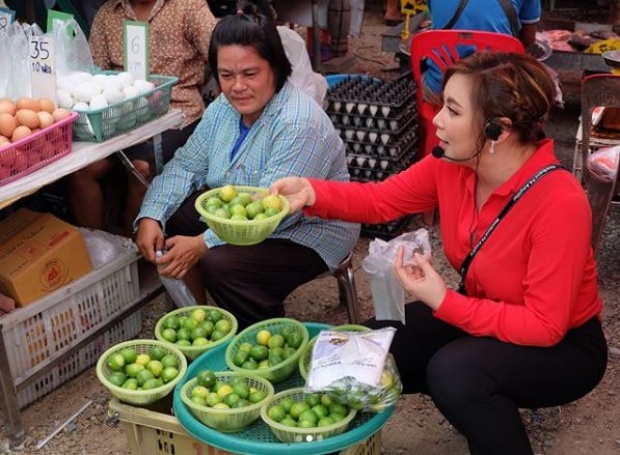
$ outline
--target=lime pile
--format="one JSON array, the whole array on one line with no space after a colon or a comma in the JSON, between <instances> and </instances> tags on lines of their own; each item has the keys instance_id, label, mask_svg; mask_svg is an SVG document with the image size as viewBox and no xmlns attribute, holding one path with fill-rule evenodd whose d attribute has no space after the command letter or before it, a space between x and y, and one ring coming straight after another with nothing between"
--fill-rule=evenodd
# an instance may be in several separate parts
<instances>
[{"instance_id":1,"label":"lime pile","mask_svg":"<svg viewBox=\"0 0 620 455\"><path fill-rule=\"evenodd\" d=\"M210 370L203 370L198 373L195 385L189 390L189 396L192 402L199 405L210 407L216 409L229 409L242 408L254 404L259 403L267 397L268 393L250 386L245 378L240 376L231 377L229 382L225 382L218 379L214 372Z\"/></svg>"},{"instance_id":2,"label":"lime pile","mask_svg":"<svg viewBox=\"0 0 620 455\"><path fill-rule=\"evenodd\" d=\"M334 401L326 394L308 394L297 399L290 397L283 398L278 402L267 410L267 414L269 418L283 425L291 427L305 428L328 427L342 420L348 415L350 411L348 407Z\"/></svg>"},{"instance_id":3,"label":"lime pile","mask_svg":"<svg viewBox=\"0 0 620 455\"><path fill-rule=\"evenodd\" d=\"M283 209L283 203L279 197L274 195L266 195L260 199L257 199L257 195L253 195L247 192L238 192L236 188L232 185L226 185L221 188L216 196L209 197L204 203L205 211L211 214L215 217L226 219L241 221L256 220L266 219L279 214Z\"/></svg>"},{"instance_id":4,"label":"lime pile","mask_svg":"<svg viewBox=\"0 0 620 455\"><path fill-rule=\"evenodd\" d=\"M223 313L216 309L212 309L208 311L202 308L195 308L190 312L189 316L185 315L180 316L172 315L165 317L162 324L161 337L165 340L181 347L196 346L206 346L212 343L220 340L227 336L232 329L233 325L229 319L224 317Z\"/></svg>"},{"instance_id":5,"label":"lime pile","mask_svg":"<svg viewBox=\"0 0 620 455\"><path fill-rule=\"evenodd\" d=\"M165 349L159 346L154 346L146 353L138 353L136 349L128 347L123 349L108 356L106 360L106 364L112 371L108 378L109 382L118 387L130 390L151 390L162 386L174 380L179 374L179 361L175 355L167 354Z\"/></svg>"},{"instance_id":6,"label":"lime pile","mask_svg":"<svg viewBox=\"0 0 620 455\"><path fill-rule=\"evenodd\" d=\"M241 344L232 359L233 364L238 367L249 370L264 369L276 366L295 354L297 350L303 342L303 335L292 327L288 326L283 328L277 333L272 334L269 330L265 329L258 331L256 335L256 343L252 343L248 341Z\"/></svg>"}]
</instances>

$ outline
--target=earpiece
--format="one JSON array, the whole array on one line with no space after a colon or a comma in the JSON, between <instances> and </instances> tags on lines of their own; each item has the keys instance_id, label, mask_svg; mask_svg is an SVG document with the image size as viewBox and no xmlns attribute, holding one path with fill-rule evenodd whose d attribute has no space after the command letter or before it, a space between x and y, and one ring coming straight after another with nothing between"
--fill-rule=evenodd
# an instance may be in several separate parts
<instances>
[{"instance_id":1,"label":"earpiece","mask_svg":"<svg viewBox=\"0 0 620 455\"><path fill-rule=\"evenodd\" d=\"M497 141L503 130L502 125L496 119L492 118L486 121L483 129L483 133L486 138L492 141Z\"/></svg>"}]
</instances>

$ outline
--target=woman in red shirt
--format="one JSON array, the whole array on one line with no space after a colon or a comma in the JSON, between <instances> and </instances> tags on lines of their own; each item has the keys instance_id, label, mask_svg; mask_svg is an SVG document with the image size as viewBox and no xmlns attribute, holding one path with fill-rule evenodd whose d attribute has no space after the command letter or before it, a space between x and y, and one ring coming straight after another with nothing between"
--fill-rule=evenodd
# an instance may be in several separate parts
<instances>
[{"instance_id":1,"label":"woman in red shirt","mask_svg":"<svg viewBox=\"0 0 620 455\"><path fill-rule=\"evenodd\" d=\"M416 301L406 305L406 326L394 321L368 321L373 328L389 325L398 328L392 347L404 385L404 393L429 393L439 410L466 437L472 454L533 454L518 409L557 406L584 396L600 382L606 368L607 348L600 321L602 306L598 293L595 261L590 243L592 212L579 182L567 171L559 170L551 141L544 138L542 127L555 97L554 85L543 66L530 56L504 53L478 53L458 62L444 74L442 108L434 119L440 144L433 154L384 182L346 183L297 178L285 178L272 185L272 191L289 197L292 210L304 209L307 215L369 223L384 223L408 214L439 208L442 241L446 256L463 279L460 290L449 289L430 263L419 255L404 261L402 250L397 257L393 269L401 284Z\"/></svg>"}]
</instances>

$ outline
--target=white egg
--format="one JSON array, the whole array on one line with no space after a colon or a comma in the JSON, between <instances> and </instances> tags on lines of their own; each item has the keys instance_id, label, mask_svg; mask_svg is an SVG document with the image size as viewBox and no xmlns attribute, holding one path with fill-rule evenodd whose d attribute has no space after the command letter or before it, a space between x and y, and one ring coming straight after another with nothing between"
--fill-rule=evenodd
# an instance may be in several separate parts
<instances>
[{"instance_id":1,"label":"white egg","mask_svg":"<svg viewBox=\"0 0 620 455\"><path fill-rule=\"evenodd\" d=\"M107 79L111 76L104 74L95 74L92 79L96 82L102 85L103 87L104 85L105 87Z\"/></svg>"},{"instance_id":2,"label":"white egg","mask_svg":"<svg viewBox=\"0 0 620 455\"><path fill-rule=\"evenodd\" d=\"M137 97L140 94L137 89L132 86L128 86L123 89L123 93L124 99L129 99Z\"/></svg>"},{"instance_id":3,"label":"white egg","mask_svg":"<svg viewBox=\"0 0 620 455\"><path fill-rule=\"evenodd\" d=\"M122 81L115 75L111 75L104 81L103 85L104 89L115 89L120 92L122 92L124 86Z\"/></svg>"},{"instance_id":4,"label":"white egg","mask_svg":"<svg viewBox=\"0 0 620 455\"><path fill-rule=\"evenodd\" d=\"M133 87L137 89L137 90L141 95L149 92L155 88L155 85L152 83L142 79L139 79L134 81Z\"/></svg>"},{"instance_id":5,"label":"white egg","mask_svg":"<svg viewBox=\"0 0 620 455\"><path fill-rule=\"evenodd\" d=\"M138 122L142 123L148 120L151 116L151 111L149 107L149 103L145 97L140 97L135 104L135 108Z\"/></svg>"},{"instance_id":6,"label":"white egg","mask_svg":"<svg viewBox=\"0 0 620 455\"><path fill-rule=\"evenodd\" d=\"M107 86L104 90L102 94L105 98L108 104L113 104L122 101L124 98L123 93L116 88L114 87Z\"/></svg>"},{"instance_id":7,"label":"white egg","mask_svg":"<svg viewBox=\"0 0 620 455\"><path fill-rule=\"evenodd\" d=\"M71 89L74 85L73 86L73 81L70 76L65 76L63 77L59 77L57 80L57 88L62 90L66 92L66 93L70 93Z\"/></svg>"},{"instance_id":8,"label":"white egg","mask_svg":"<svg viewBox=\"0 0 620 455\"><path fill-rule=\"evenodd\" d=\"M95 96L90 100L89 106L91 110L97 110L105 108L109 105L104 95L100 94Z\"/></svg>"},{"instance_id":9,"label":"white egg","mask_svg":"<svg viewBox=\"0 0 620 455\"><path fill-rule=\"evenodd\" d=\"M58 107L66 109L68 109L72 108L73 104L74 104L73 99L70 94L66 91L62 89L58 88L60 89L57 89L57 97Z\"/></svg>"},{"instance_id":10,"label":"white egg","mask_svg":"<svg viewBox=\"0 0 620 455\"><path fill-rule=\"evenodd\" d=\"M90 109L89 105L84 102L78 102L73 105L72 109L79 112L88 112Z\"/></svg>"},{"instance_id":11,"label":"white egg","mask_svg":"<svg viewBox=\"0 0 620 455\"><path fill-rule=\"evenodd\" d=\"M102 93L103 89L98 83L92 82L85 82L81 84L76 88L75 88L73 93L75 100L89 103L93 97Z\"/></svg>"},{"instance_id":12,"label":"white egg","mask_svg":"<svg viewBox=\"0 0 620 455\"><path fill-rule=\"evenodd\" d=\"M71 74L70 76L73 80L79 84L83 83L84 82L92 81L93 77L93 75L87 72L79 71Z\"/></svg>"},{"instance_id":13,"label":"white egg","mask_svg":"<svg viewBox=\"0 0 620 455\"><path fill-rule=\"evenodd\" d=\"M118 79L122 82L124 87L130 86L133 85L134 80L134 76L130 73L126 72L122 72L117 75Z\"/></svg>"}]
</instances>

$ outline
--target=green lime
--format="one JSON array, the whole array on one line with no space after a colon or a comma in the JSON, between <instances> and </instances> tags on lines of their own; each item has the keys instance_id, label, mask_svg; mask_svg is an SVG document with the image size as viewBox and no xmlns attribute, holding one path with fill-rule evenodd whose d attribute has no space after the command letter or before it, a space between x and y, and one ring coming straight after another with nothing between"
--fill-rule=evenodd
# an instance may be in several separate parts
<instances>
[{"instance_id":1,"label":"green lime","mask_svg":"<svg viewBox=\"0 0 620 455\"><path fill-rule=\"evenodd\" d=\"M270 407L267 413L269 417L273 420L277 422L279 422L286 417L286 413L284 409L280 406L279 405L275 405L275 406Z\"/></svg>"},{"instance_id":2,"label":"green lime","mask_svg":"<svg viewBox=\"0 0 620 455\"><path fill-rule=\"evenodd\" d=\"M206 331L206 337L210 337L210 336L214 329L214 323L208 320L206 320L202 322L200 326L201 327Z\"/></svg>"},{"instance_id":3,"label":"green lime","mask_svg":"<svg viewBox=\"0 0 620 455\"><path fill-rule=\"evenodd\" d=\"M218 320L215 324L215 330L219 331L225 334L227 334L231 331L232 327L232 322L227 319L222 319Z\"/></svg>"},{"instance_id":4,"label":"green lime","mask_svg":"<svg viewBox=\"0 0 620 455\"><path fill-rule=\"evenodd\" d=\"M291 333L285 336L288 346L292 347L296 349L300 346L303 340L303 337L301 333L297 332L291 332Z\"/></svg>"},{"instance_id":5,"label":"green lime","mask_svg":"<svg viewBox=\"0 0 620 455\"><path fill-rule=\"evenodd\" d=\"M185 328L180 328L176 333L177 342L179 340L191 340L191 331Z\"/></svg>"},{"instance_id":6,"label":"green lime","mask_svg":"<svg viewBox=\"0 0 620 455\"><path fill-rule=\"evenodd\" d=\"M224 397L223 402L229 406L229 407L233 408L240 399L238 395L234 393L230 393Z\"/></svg>"},{"instance_id":7,"label":"green lime","mask_svg":"<svg viewBox=\"0 0 620 455\"><path fill-rule=\"evenodd\" d=\"M210 392L206 399L207 405L207 406L212 407L221 402L221 399L218 394L214 392Z\"/></svg>"},{"instance_id":8,"label":"green lime","mask_svg":"<svg viewBox=\"0 0 620 455\"><path fill-rule=\"evenodd\" d=\"M293 399L289 397L284 397L280 402L280 406L282 406L287 413L289 413L292 405L295 403Z\"/></svg>"},{"instance_id":9,"label":"green lime","mask_svg":"<svg viewBox=\"0 0 620 455\"><path fill-rule=\"evenodd\" d=\"M232 385L233 391L233 392L241 398L246 399L249 397L250 393L250 387L244 382L237 382Z\"/></svg>"},{"instance_id":10,"label":"green lime","mask_svg":"<svg viewBox=\"0 0 620 455\"><path fill-rule=\"evenodd\" d=\"M123 356L125 364L127 364L134 363L136 360L138 355L135 349L133 348L129 348L129 347L121 350L120 354Z\"/></svg>"},{"instance_id":11,"label":"green lime","mask_svg":"<svg viewBox=\"0 0 620 455\"><path fill-rule=\"evenodd\" d=\"M207 199L204 204L205 204L206 207L214 206L217 207L221 207L223 203L223 202L219 197L213 196Z\"/></svg>"},{"instance_id":12,"label":"green lime","mask_svg":"<svg viewBox=\"0 0 620 455\"><path fill-rule=\"evenodd\" d=\"M219 189L218 194L219 198L223 201L225 202L229 202L234 199L237 195L237 190L233 185L229 184L227 184Z\"/></svg>"},{"instance_id":13,"label":"green lime","mask_svg":"<svg viewBox=\"0 0 620 455\"><path fill-rule=\"evenodd\" d=\"M305 397L305 401L310 407L311 408L317 405L321 404L321 400L320 395L316 394L312 393L314 394L309 394Z\"/></svg>"},{"instance_id":14,"label":"green lime","mask_svg":"<svg viewBox=\"0 0 620 455\"><path fill-rule=\"evenodd\" d=\"M146 365L146 369L151 372L154 376L155 377L159 377L164 368L162 363L158 360L152 360Z\"/></svg>"},{"instance_id":15,"label":"green lime","mask_svg":"<svg viewBox=\"0 0 620 455\"><path fill-rule=\"evenodd\" d=\"M254 345L250 351L250 354L251 358L258 362L259 362L268 358L269 354L269 350L266 346L260 345Z\"/></svg>"},{"instance_id":16,"label":"green lime","mask_svg":"<svg viewBox=\"0 0 620 455\"><path fill-rule=\"evenodd\" d=\"M259 367L258 366L257 362L252 359L250 359L248 360L242 364L241 368L249 370L255 370Z\"/></svg>"},{"instance_id":17,"label":"green lime","mask_svg":"<svg viewBox=\"0 0 620 455\"><path fill-rule=\"evenodd\" d=\"M213 309L208 312L207 319L213 323L215 324L218 321L223 317L221 312L215 309Z\"/></svg>"},{"instance_id":18,"label":"green lime","mask_svg":"<svg viewBox=\"0 0 620 455\"><path fill-rule=\"evenodd\" d=\"M249 406L251 403L246 399L240 398L237 402L233 407L235 408L239 408Z\"/></svg>"},{"instance_id":19,"label":"green lime","mask_svg":"<svg viewBox=\"0 0 620 455\"><path fill-rule=\"evenodd\" d=\"M171 354L167 354L160 360L164 368L170 367L174 367L178 368L179 364L179 361L175 355Z\"/></svg>"},{"instance_id":20,"label":"green lime","mask_svg":"<svg viewBox=\"0 0 620 455\"><path fill-rule=\"evenodd\" d=\"M253 404L257 403L263 400L267 397L267 393L263 391L257 391L250 393L250 394L248 398L249 402Z\"/></svg>"},{"instance_id":21,"label":"green lime","mask_svg":"<svg viewBox=\"0 0 620 455\"><path fill-rule=\"evenodd\" d=\"M106 360L107 365L110 369L114 371L118 371L122 370L125 365L125 361L123 356L119 353L114 353L109 356Z\"/></svg>"},{"instance_id":22,"label":"green lime","mask_svg":"<svg viewBox=\"0 0 620 455\"><path fill-rule=\"evenodd\" d=\"M349 411L345 405L335 402L334 402L328 406L329 408L330 414L328 415L332 416L335 413L340 414L345 417L349 412Z\"/></svg>"},{"instance_id":23,"label":"green lime","mask_svg":"<svg viewBox=\"0 0 620 455\"><path fill-rule=\"evenodd\" d=\"M301 421L305 421L312 422L315 427L318 422L319 418L311 409L309 409L300 413L298 419L301 423Z\"/></svg>"},{"instance_id":24,"label":"green lime","mask_svg":"<svg viewBox=\"0 0 620 455\"><path fill-rule=\"evenodd\" d=\"M190 397L192 398L196 396L200 396L202 398L206 400L209 394L210 393L208 388L201 385L196 385L198 386L193 387L190 392Z\"/></svg>"},{"instance_id":25,"label":"green lime","mask_svg":"<svg viewBox=\"0 0 620 455\"><path fill-rule=\"evenodd\" d=\"M188 347L192 345L192 344L193 343L186 339L179 339L181 340L177 340L176 345L182 347Z\"/></svg>"},{"instance_id":26,"label":"green lime","mask_svg":"<svg viewBox=\"0 0 620 455\"><path fill-rule=\"evenodd\" d=\"M155 377L153 373L147 369L146 369L139 371L136 376L137 382L138 380L138 385L142 387L146 381Z\"/></svg>"},{"instance_id":27,"label":"green lime","mask_svg":"<svg viewBox=\"0 0 620 455\"><path fill-rule=\"evenodd\" d=\"M317 422L309 421L311 420L299 420L298 425L296 425L300 428L313 428L317 426Z\"/></svg>"},{"instance_id":28,"label":"green lime","mask_svg":"<svg viewBox=\"0 0 620 455\"><path fill-rule=\"evenodd\" d=\"M109 382L118 387L121 387L126 380L126 376L123 372L119 371L114 371L108 378Z\"/></svg>"},{"instance_id":29,"label":"green lime","mask_svg":"<svg viewBox=\"0 0 620 455\"><path fill-rule=\"evenodd\" d=\"M309 405L305 402L296 402L291 405L289 412L290 416L295 419L299 419L300 415L304 412L310 410L310 409Z\"/></svg>"},{"instance_id":30,"label":"green lime","mask_svg":"<svg viewBox=\"0 0 620 455\"><path fill-rule=\"evenodd\" d=\"M207 388L210 390L215 386L217 380L216 376L214 372L210 370L203 370L198 373L197 378L197 382L198 384Z\"/></svg>"},{"instance_id":31,"label":"green lime","mask_svg":"<svg viewBox=\"0 0 620 455\"><path fill-rule=\"evenodd\" d=\"M268 366L271 367L277 365L281 363L285 360L284 357L280 356L276 354L270 353L268 359Z\"/></svg>"},{"instance_id":32,"label":"green lime","mask_svg":"<svg viewBox=\"0 0 620 455\"><path fill-rule=\"evenodd\" d=\"M285 338L290 334L294 332L294 328L292 326L288 325L281 329L279 333L285 337Z\"/></svg>"},{"instance_id":33,"label":"green lime","mask_svg":"<svg viewBox=\"0 0 620 455\"><path fill-rule=\"evenodd\" d=\"M191 338L192 340L196 340L198 338L205 338L209 335L207 335L207 331L204 327L200 326L197 326L196 328L192 330L191 334Z\"/></svg>"},{"instance_id":34,"label":"green lime","mask_svg":"<svg viewBox=\"0 0 620 455\"><path fill-rule=\"evenodd\" d=\"M281 209L278 209L273 207L269 207L267 208L266 208L264 213L267 218L277 215L280 213Z\"/></svg>"},{"instance_id":35,"label":"green lime","mask_svg":"<svg viewBox=\"0 0 620 455\"><path fill-rule=\"evenodd\" d=\"M183 325L182 328L185 329L191 334L195 328L196 329L200 324L200 322L192 318L189 318L185 320Z\"/></svg>"},{"instance_id":36,"label":"green lime","mask_svg":"<svg viewBox=\"0 0 620 455\"><path fill-rule=\"evenodd\" d=\"M207 406L206 400L204 397L200 396L190 396L190 400L194 403L200 406Z\"/></svg>"},{"instance_id":37,"label":"green lime","mask_svg":"<svg viewBox=\"0 0 620 455\"><path fill-rule=\"evenodd\" d=\"M134 378L128 378L122 385L121 387L124 389L133 390L137 390L138 386L138 383L136 379Z\"/></svg>"},{"instance_id":38,"label":"green lime","mask_svg":"<svg viewBox=\"0 0 620 455\"><path fill-rule=\"evenodd\" d=\"M228 395L233 393L232 387L228 384L225 384L218 388L216 393L217 393L220 398L223 399Z\"/></svg>"},{"instance_id":39,"label":"green lime","mask_svg":"<svg viewBox=\"0 0 620 455\"><path fill-rule=\"evenodd\" d=\"M179 370L175 367L167 367L163 369L163 370L160 377L163 382L164 383L168 383L173 380L178 376L179 372Z\"/></svg>"},{"instance_id":40,"label":"green lime","mask_svg":"<svg viewBox=\"0 0 620 455\"><path fill-rule=\"evenodd\" d=\"M248 359L250 355L248 351L244 351L238 350L240 351L237 351L233 358L233 361L234 365L241 367Z\"/></svg>"},{"instance_id":41,"label":"green lime","mask_svg":"<svg viewBox=\"0 0 620 455\"><path fill-rule=\"evenodd\" d=\"M338 412L332 412L334 413L330 413L328 417L334 421L334 422L338 422L345 418L345 415Z\"/></svg>"},{"instance_id":42,"label":"green lime","mask_svg":"<svg viewBox=\"0 0 620 455\"><path fill-rule=\"evenodd\" d=\"M123 368L128 377L136 378L139 372L144 370L145 366L141 364L133 363L131 364L127 365Z\"/></svg>"},{"instance_id":43,"label":"green lime","mask_svg":"<svg viewBox=\"0 0 620 455\"><path fill-rule=\"evenodd\" d=\"M190 313L190 318L195 320L200 323L204 321L206 319L207 315L207 311L203 308L194 308Z\"/></svg>"},{"instance_id":44,"label":"green lime","mask_svg":"<svg viewBox=\"0 0 620 455\"><path fill-rule=\"evenodd\" d=\"M220 331L216 329L211 334L210 338L212 342L218 341L222 339L226 336L226 333Z\"/></svg>"},{"instance_id":45,"label":"green lime","mask_svg":"<svg viewBox=\"0 0 620 455\"><path fill-rule=\"evenodd\" d=\"M150 390L155 389L164 385L161 379L157 378L152 378L148 380L142 385L142 389L145 390Z\"/></svg>"},{"instance_id":46,"label":"green lime","mask_svg":"<svg viewBox=\"0 0 620 455\"><path fill-rule=\"evenodd\" d=\"M203 347L207 346L211 343L207 338L203 337L197 337L199 338L195 338L191 343L192 346Z\"/></svg>"},{"instance_id":47,"label":"green lime","mask_svg":"<svg viewBox=\"0 0 620 455\"><path fill-rule=\"evenodd\" d=\"M329 417L323 417L319 419L318 423L318 427L325 427L335 424L333 423L337 423L334 420Z\"/></svg>"},{"instance_id":48,"label":"green lime","mask_svg":"<svg viewBox=\"0 0 620 455\"><path fill-rule=\"evenodd\" d=\"M329 416L329 408L326 406L322 404L318 404L314 406L310 409L319 417L319 419Z\"/></svg>"},{"instance_id":49,"label":"green lime","mask_svg":"<svg viewBox=\"0 0 620 455\"><path fill-rule=\"evenodd\" d=\"M279 422L280 424L291 427L297 427L297 422L289 416L287 416Z\"/></svg>"},{"instance_id":50,"label":"green lime","mask_svg":"<svg viewBox=\"0 0 620 455\"><path fill-rule=\"evenodd\" d=\"M268 341L268 347L271 348L283 348L285 344L285 339L283 335L279 334L275 334L270 337Z\"/></svg>"},{"instance_id":51,"label":"green lime","mask_svg":"<svg viewBox=\"0 0 620 455\"><path fill-rule=\"evenodd\" d=\"M180 322L178 317L174 316L168 316L163 322L163 326L164 328L168 328L176 330L181 327L180 326Z\"/></svg>"},{"instance_id":52,"label":"green lime","mask_svg":"<svg viewBox=\"0 0 620 455\"><path fill-rule=\"evenodd\" d=\"M252 343L248 342L244 342L239 346L238 351L245 351L249 353L249 352L253 346Z\"/></svg>"},{"instance_id":53,"label":"green lime","mask_svg":"<svg viewBox=\"0 0 620 455\"><path fill-rule=\"evenodd\" d=\"M153 346L148 352L149 355L151 359L159 361L162 357L163 358L166 353L165 349L160 346Z\"/></svg>"},{"instance_id":54,"label":"green lime","mask_svg":"<svg viewBox=\"0 0 620 455\"><path fill-rule=\"evenodd\" d=\"M169 328L164 328L161 332L161 336L164 340L169 342L174 344L177 340L177 332L175 329Z\"/></svg>"}]
</instances>

